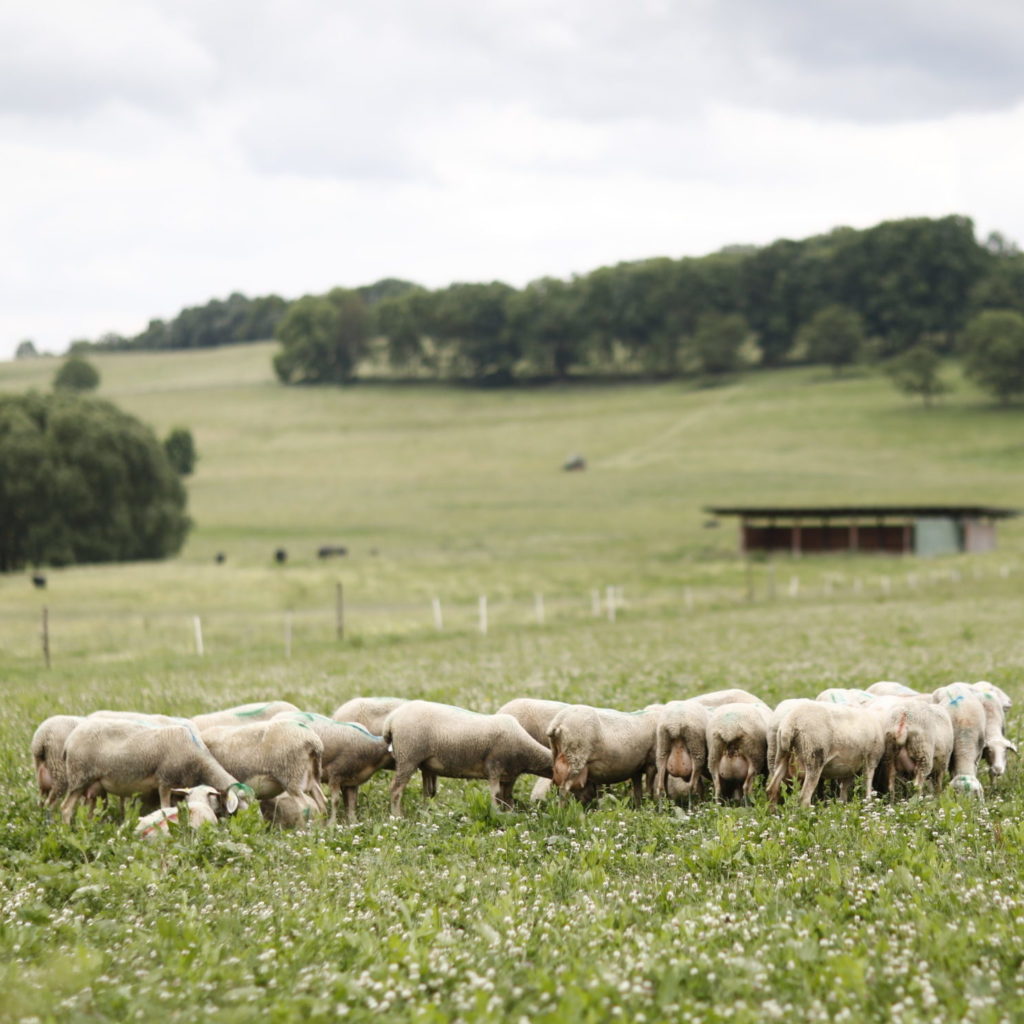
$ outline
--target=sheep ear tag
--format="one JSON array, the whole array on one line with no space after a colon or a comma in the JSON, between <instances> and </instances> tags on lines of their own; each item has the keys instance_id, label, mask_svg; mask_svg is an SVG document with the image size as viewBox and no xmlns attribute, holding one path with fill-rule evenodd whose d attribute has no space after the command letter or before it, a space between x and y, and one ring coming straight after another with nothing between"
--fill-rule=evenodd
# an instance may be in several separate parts
<instances>
[{"instance_id":1,"label":"sheep ear tag","mask_svg":"<svg viewBox=\"0 0 1024 1024\"><path fill-rule=\"evenodd\" d=\"M225 798L226 809L229 814L233 814L238 809L239 801L238 796L233 787L228 789Z\"/></svg>"}]
</instances>

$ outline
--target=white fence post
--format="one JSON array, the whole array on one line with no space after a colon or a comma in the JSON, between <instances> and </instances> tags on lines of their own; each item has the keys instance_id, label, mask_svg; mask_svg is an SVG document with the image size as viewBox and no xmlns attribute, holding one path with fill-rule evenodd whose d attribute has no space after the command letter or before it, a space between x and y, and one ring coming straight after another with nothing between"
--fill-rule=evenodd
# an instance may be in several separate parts
<instances>
[{"instance_id":1,"label":"white fence post","mask_svg":"<svg viewBox=\"0 0 1024 1024\"><path fill-rule=\"evenodd\" d=\"M202 626L200 616L196 615L193 618L194 636L197 655L201 656L204 655L204 648Z\"/></svg>"},{"instance_id":2,"label":"white fence post","mask_svg":"<svg viewBox=\"0 0 1024 1024\"><path fill-rule=\"evenodd\" d=\"M434 596L431 601L435 628L439 631L443 630L443 615L441 602L438 596Z\"/></svg>"}]
</instances>

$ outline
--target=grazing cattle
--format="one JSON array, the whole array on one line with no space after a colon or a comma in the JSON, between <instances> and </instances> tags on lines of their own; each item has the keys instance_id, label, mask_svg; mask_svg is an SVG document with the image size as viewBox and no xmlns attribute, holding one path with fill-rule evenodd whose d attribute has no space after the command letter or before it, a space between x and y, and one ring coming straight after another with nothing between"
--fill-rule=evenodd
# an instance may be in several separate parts
<instances>
[{"instance_id":1,"label":"grazing cattle","mask_svg":"<svg viewBox=\"0 0 1024 1024\"><path fill-rule=\"evenodd\" d=\"M33 585L37 588L45 588L47 584L47 579L45 575L41 573L34 573L31 578Z\"/></svg>"},{"instance_id":2,"label":"grazing cattle","mask_svg":"<svg viewBox=\"0 0 1024 1024\"><path fill-rule=\"evenodd\" d=\"M339 557L346 556L348 552L347 547L339 545L324 545L319 548L317 553L319 558L323 559L336 556Z\"/></svg>"},{"instance_id":3,"label":"grazing cattle","mask_svg":"<svg viewBox=\"0 0 1024 1024\"><path fill-rule=\"evenodd\" d=\"M275 550L274 555L275 561L279 564L284 564L287 560L288 555L286 549L280 548Z\"/></svg>"}]
</instances>

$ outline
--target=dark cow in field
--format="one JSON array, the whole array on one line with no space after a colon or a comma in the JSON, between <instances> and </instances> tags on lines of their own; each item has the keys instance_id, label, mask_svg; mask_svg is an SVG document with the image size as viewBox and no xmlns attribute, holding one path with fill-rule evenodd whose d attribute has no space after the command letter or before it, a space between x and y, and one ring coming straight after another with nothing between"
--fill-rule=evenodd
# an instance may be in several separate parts
<instances>
[{"instance_id":1,"label":"dark cow in field","mask_svg":"<svg viewBox=\"0 0 1024 1024\"><path fill-rule=\"evenodd\" d=\"M348 551L347 547L339 545L324 545L319 548L317 553L319 558L340 557L347 555Z\"/></svg>"}]
</instances>

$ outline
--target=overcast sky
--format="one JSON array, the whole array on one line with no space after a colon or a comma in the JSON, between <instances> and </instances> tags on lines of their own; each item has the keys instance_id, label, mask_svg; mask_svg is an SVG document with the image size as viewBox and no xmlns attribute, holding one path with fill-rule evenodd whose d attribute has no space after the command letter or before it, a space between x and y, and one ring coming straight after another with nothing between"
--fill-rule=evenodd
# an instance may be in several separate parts
<instances>
[{"instance_id":1,"label":"overcast sky","mask_svg":"<svg viewBox=\"0 0 1024 1024\"><path fill-rule=\"evenodd\" d=\"M24 338L58 353L74 338L140 331L149 319L231 293L299 295L396 275L426 284L501 279L518 286L543 275L569 276L611 263L657 255L700 255L733 243L759 243L911 215L967 214L982 236L994 229L1024 241L1024 6L1016 0L520 0L215 0L0 0L0 358Z\"/></svg>"}]
</instances>

